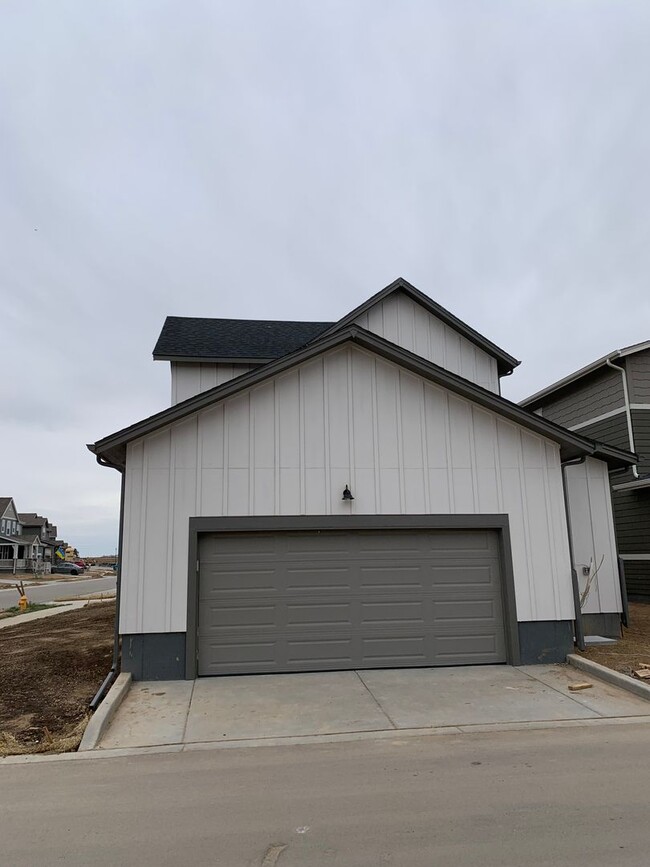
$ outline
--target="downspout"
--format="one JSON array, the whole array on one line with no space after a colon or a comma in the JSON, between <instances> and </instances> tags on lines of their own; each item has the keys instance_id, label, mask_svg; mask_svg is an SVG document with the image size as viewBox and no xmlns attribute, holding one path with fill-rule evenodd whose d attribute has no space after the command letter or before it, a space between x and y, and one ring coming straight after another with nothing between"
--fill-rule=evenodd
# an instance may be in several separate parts
<instances>
[{"instance_id":1,"label":"downspout","mask_svg":"<svg viewBox=\"0 0 650 867\"><path fill-rule=\"evenodd\" d=\"M627 380L626 369L612 362L611 358L606 358L606 364L607 366L621 373L624 395L625 410L628 430L628 438L630 451L636 454ZM629 613L624 563L619 554L618 559L618 566L619 584L622 606L622 621L626 628L629 624ZM633 464L631 467L633 478L637 480L640 478L637 464Z\"/></svg>"},{"instance_id":2,"label":"downspout","mask_svg":"<svg viewBox=\"0 0 650 867\"><path fill-rule=\"evenodd\" d=\"M621 374L624 394L624 400L628 431L629 447L630 451L636 454L633 432L632 421L626 372L625 368L615 364L611 360L611 358L607 358L605 362L608 367L615 370ZM638 467L635 463L631 468L634 479L639 479Z\"/></svg>"},{"instance_id":3,"label":"downspout","mask_svg":"<svg viewBox=\"0 0 650 867\"><path fill-rule=\"evenodd\" d=\"M580 601L580 591L577 572L575 565L575 556L574 551L572 525L570 512L567 479L565 471L567 467L579 465L585 463L586 455L579 458L561 463L563 482L563 489L565 510L568 534L573 594L575 614L574 626L575 634L575 640L578 647L582 652L586 648Z\"/></svg>"},{"instance_id":4,"label":"downspout","mask_svg":"<svg viewBox=\"0 0 650 867\"><path fill-rule=\"evenodd\" d=\"M121 473L121 489L118 546L118 553L116 583L116 609L114 631L113 657L111 668L89 705L90 710L94 712L104 697L117 675L119 666L119 624L121 589L122 552L123 538L125 483L125 473L124 469L107 461L98 455L97 462L102 466L114 468Z\"/></svg>"}]
</instances>

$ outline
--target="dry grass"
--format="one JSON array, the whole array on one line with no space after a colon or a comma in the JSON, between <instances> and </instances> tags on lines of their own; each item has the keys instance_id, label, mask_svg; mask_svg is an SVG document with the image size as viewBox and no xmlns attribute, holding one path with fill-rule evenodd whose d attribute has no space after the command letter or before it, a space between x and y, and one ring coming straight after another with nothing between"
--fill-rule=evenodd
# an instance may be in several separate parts
<instances>
[{"instance_id":1,"label":"dry grass","mask_svg":"<svg viewBox=\"0 0 650 867\"><path fill-rule=\"evenodd\" d=\"M650 664L650 604L640 603L630 603L630 626L624 629L624 637L615 645L609 645L590 648L580 655L622 673L633 676L635 670L640 668L642 663Z\"/></svg>"},{"instance_id":2,"label":"dry grass","mask_svg":"<svg viewBox=\"0 0 650 867\"><path fill-rule=\"evenodd\" d=\"M45 727L41 740L27 744L20 741L9 732L0 732L0 758L15 755L57 753L72 751L77 749L81 741L85 729L89 719L89 714L68 730L54 735Z\"/></svg>"}]
</instances>

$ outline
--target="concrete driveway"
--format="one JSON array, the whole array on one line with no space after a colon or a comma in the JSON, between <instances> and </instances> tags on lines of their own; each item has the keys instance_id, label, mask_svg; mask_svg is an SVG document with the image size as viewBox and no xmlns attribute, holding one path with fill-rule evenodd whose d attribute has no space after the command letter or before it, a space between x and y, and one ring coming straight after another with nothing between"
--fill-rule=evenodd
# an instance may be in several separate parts
<instances>
[{"instance_id":1,"label":"concrete driveway","mask_svg":"<svg viewBox=\"0 0 650 867\"><path fill-rule=\"evenodd\" d=\"M457 734L462 732L561 725L593 725L603 721L650 720L650 702L563 665L518 667L496 666L385 670L276 675L213 677L194 681L140 682L134 684L99 745L99 750L169 745L198 749L202 745L236 745L285 742L292 738L305 742L326 738L331 740L373 736L394 736L396 732ZM570 682L592 682L592 688L572 694L567 690Z\"/></svg>"}]
</instances>

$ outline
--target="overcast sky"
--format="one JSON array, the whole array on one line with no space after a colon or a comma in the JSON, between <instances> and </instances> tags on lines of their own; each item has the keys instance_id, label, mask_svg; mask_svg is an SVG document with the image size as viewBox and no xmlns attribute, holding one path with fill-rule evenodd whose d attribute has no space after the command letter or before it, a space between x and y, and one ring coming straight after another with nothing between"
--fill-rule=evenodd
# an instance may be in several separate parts
<instances>
[{"instance_id":1,"label":"overcast sky","mask_svg":"<svg viewBox=\"0 0 650 867\"><path fill-rule=\"evenodd\" d=\"M613 349L650 338L650 170L650 3L618 0L511 0L253 2L4 0L0 8L0 238L2 381L0 388L0 495L14 496L18 510L45 513L83 554L113 552L117 541L119 474L99 467L84 445L169 405L169 364L150 359L165 315L335 320L400 275L524 362L502 388L515 401Z\"/></svg>"}]
</instances>

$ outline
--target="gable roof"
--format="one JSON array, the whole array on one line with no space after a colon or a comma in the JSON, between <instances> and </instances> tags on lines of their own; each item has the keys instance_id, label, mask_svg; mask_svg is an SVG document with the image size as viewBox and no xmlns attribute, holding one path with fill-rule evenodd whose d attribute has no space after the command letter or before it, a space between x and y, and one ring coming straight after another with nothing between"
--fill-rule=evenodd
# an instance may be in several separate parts
<instances>
[{"instance_id":1,"label":"gable roof","mask_svg":"<svg viewBox=\"0 0 650 867\"><path fill-rule=\"evenodd\" d=\"M8 507L12 501L12 497L0 497L0 517L4 515Z\"/></svg>"},{"instance_id":2,"label":"gable roof","mask_svg":"<svg viewBox=\"0 0 650 867\"><path fill-rule=\"evenodd\" d=\"M499 376L510 374L520 362L405 280L400 277L336 322L315 322L272 320L250 320L167 316L153 352L154 359L171 361L265 363L284 356L322 337L330 335L352 323L365 312L392 294L400 291L496 360Z\"/></svg>"},{"instance_id":3,"label":"gable roof","mask_svg":"<svg viewBox=\"0 0 650 867\"><path fill-rule=\"evenodd\" d=\"M18 518L20 522L23 526L42 526L47 524L47 519L43 517L37 515L37 513L18 513Z\"/></svg>"},{"instance_id":4,"label":"gable roof","mask_svg":"<svg viewBox=\"0 0 650 867\"><path fill-rule=\"evenodd\" d=\"M569 386L605 366L607 361L612 361L650 349L650 340L616 350L609 354L604 356L520 401L520 406L537 407L543 403L545 398Z\"/></svg>"},{"instance_id":5,"label":"gable roof","mask_svg":"<svg viewBox=\"0 0 650 867\"><path fill-rule=\"evenodd\" d=\"M101 463L121 469L125 466L127 443L152 433L289 369L334 348L350 343L372 352L503 417L559 444L563 461L586 455L601 457L612 467L624 467L635 462L635 457L632 453L599 443L568 430L521 407L516 404L402 348L356 325L347 325L293 353L189 398L88 446Z\"/></svg>"},{"instance_id":6,"label":"gable roof","mask_svg":"<svg viewBox=\"0 0 650 867\"><path fill-rule=\"evenodd\" d=\"M499 375L506 375L511 373L521 362L500 348L415 287L403 278L400 277L370 298L323 332L320 336L325 337L339 329L353 323L357 318L392 294L400 292L406 295L425 309L489 355L496 359Z\"/></svg>"},{"instance_id":7,"label":"gable roof","mask_svg":"<svg viewBox=\"0 0 650 867\"><path fill-rule=\"evenodd\" d=\"M216 362L238 360L243 363L249 361L264 363L292 352L311 341L331 326L332 322L311 322L223 319L167 316L153 353L155 360L208 361Z\"/></svg>"}]
</instances>

